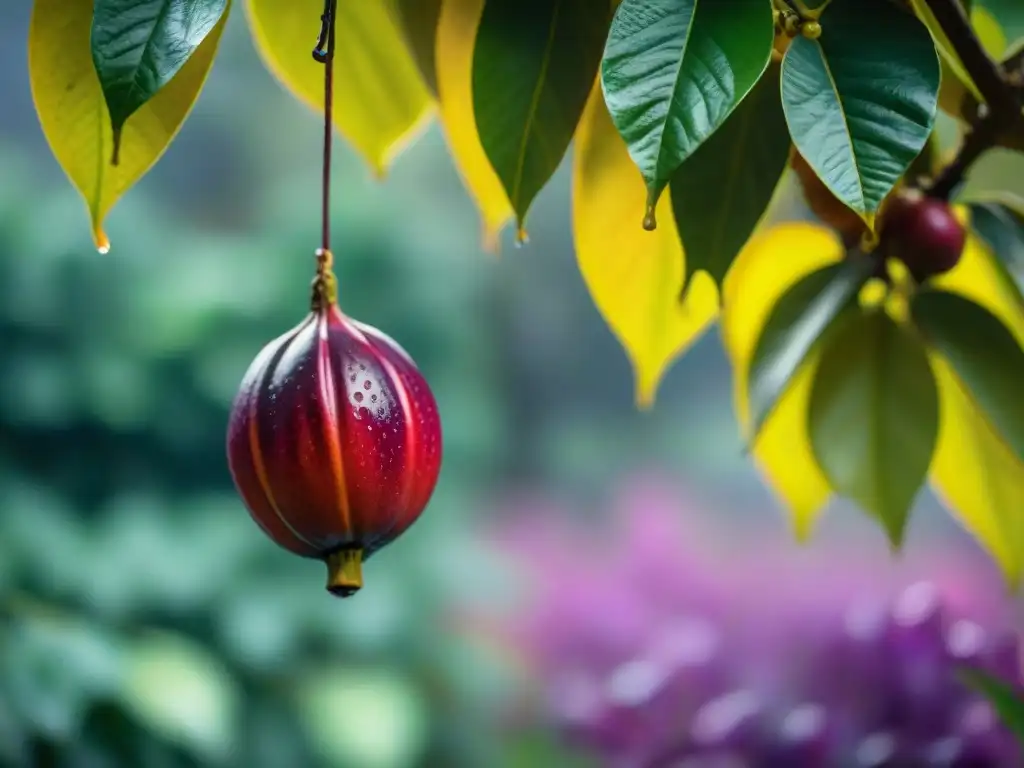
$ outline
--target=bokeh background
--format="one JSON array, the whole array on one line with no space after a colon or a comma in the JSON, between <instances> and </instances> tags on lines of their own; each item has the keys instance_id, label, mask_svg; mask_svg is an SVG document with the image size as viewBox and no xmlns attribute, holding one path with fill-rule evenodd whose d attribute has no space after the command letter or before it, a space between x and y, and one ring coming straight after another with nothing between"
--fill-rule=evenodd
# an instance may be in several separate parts
<instances>
[{"instance_id":1,"label":"bokeh background","mask_svg":"<svg viewBox=\"0 0 1024 768\"><path fill-rule=\"evenodd\" d=\"M249 40L241 6L235 9L210 80L190 120L164 159L115 210L107 223L114 250L102 257L92 248L84 208L49 153L32 111L24 50L30 2L0 2L0 513L0 764L168 766L555 766L605 763L565 725L587 707L553 703L553 680L569 666L621 672L608 697L636 704L647 677L622 672L630 648L682 613L706 610L738 637L776 638L733 653L707 691L751 676L744 659L794 651L802 638L785 636L789 605L823 615L864 593L888 600L921 579L947 587L942 600L993 625L1013 626L1017 612L990 563L930 496L921 496L905 556L891 559L883 536L847 505L834 505L809 550L789 541L783 517L743 453L730 402L730 372L714 330L668 374L653 412L635 411L627 359L590 302L575 265L570 231L568 162L534 205L527 248L503 242L500 257L481 251L477 215L447 157L442 135L433 126L379 183L346 148L339 151L333 216L342 304L349 314L389 332L415 357L434 388L444 420L446 451L441 481L429 510L409 534L372 560L361 595L341 603L323 591L323 565L291 557L263 538L234 493L223 455L227 411L245 367L263 344L298 322L305 310L317 235L319 122L265 73ZM1006 154L983 163L972 183L1024 187L1024 163ZM1009 32L1024 35L1024 10L1015 0L989 1ZM790 195L777 214L804 217L798 198ZM689 724L670 707L670 730L685 732ZM618 721L618 745L641 726ZM586 557L591 537L611 545Z\"/></svg>"}]
</instances>

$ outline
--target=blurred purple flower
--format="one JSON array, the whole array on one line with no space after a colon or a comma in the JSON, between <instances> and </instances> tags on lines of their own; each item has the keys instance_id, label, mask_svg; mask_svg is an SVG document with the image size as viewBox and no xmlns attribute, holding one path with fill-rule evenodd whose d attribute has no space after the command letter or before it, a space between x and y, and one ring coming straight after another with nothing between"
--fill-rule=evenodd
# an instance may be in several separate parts
<instances>
[{"instance_id":1,"label":"blurred purple flower","mask_svg":"<svg viewBox=\"0 0 1024 768\"><path fill-rule=\"evenodd\" d=\"M890 767L1009 768L1020 764L1012 736L998 723L990 707L961 683L956 672L961 664L971 664L1020 685L1018 646L1004 587L985 559L948 545L908 551L895 559L882 547L863 547L848 537L803 548L762 530L739 542L735 530L698 527L708 516L689 512L676 491L648 477L626 485L608 520L574 521L548 502L528 502L494 537L500 550L524 567L535 588L532 602L501 627L506 640L525 655L543 692L544 709L569 738L602 756L602 764L624 768L773 768Z\"/></svg>"}]
</instances>

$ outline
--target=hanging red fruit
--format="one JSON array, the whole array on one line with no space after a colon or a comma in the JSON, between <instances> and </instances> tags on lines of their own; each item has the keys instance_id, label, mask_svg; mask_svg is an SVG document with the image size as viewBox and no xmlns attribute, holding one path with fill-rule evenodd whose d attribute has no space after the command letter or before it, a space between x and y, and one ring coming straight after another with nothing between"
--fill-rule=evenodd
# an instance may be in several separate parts
<instances>
[{"instance_id":1,"label":"hanging red fruit","mask_svg":"<svg viewBox=\"0 0 1024 768\"><path fill-rule=\"evenodd\" d=\"M442 446L440 420L432 392L410 356L392 339L376 329L346 317L337 305L335 280L330 268L330 252L320 251L321 268L313 286L312 312L302 323L267 345L257 356L246 373L232 409L227 442L229 466L237 488L255 521L276 544L300 556L324 559L328 566L327 590L341 597L351 596L362 586L361 563L405 531L421 514L433 492L440 469Z\"/></svg>"}]
</instances>

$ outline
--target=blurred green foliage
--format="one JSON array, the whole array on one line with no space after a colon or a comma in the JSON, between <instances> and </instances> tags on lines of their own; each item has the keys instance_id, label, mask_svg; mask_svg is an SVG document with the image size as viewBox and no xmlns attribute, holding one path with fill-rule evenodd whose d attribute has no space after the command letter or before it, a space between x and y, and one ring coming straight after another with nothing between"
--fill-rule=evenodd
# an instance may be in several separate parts
<instances>
[{"instance_id":1,"label":"blurred green foliage","mask_svg":"<svg viewBox=\"0 0 1024 768\"><path fill-rule=\"evenodd\" d=\"M365 189L341 205L334 220L343 244L339 275L346 310L398 337L430 377L446 420L447 466L429 516L370 567L365 594L344 606L324 592L322 565L290 557L263 537L233 493L224 460L225 416L242 372L263 343L298 322L306 311L314 214L285 210L245 236L205 232L136 198L120 216L134 227L119 233L114 253L100 258L78 236L79 204L70 197L49 200L26 194L33 169L8 150L0 158L6 174L0 201L0 510L0 751L11 764L45 764L47 754L68 765L345 765L480 764L466 756L488 746L481 732L465 721L481 708L465 701L487 693L487 681L465 659L441 608L482 583L464 580L451 559L462 549L472 557L466 520L476 494L500 466L505 439L488 360L486 322L461 321L480 314L492 284L465 237L414 244L415 228L390 226L379 196Z\"/></svg>"}]
</instances>

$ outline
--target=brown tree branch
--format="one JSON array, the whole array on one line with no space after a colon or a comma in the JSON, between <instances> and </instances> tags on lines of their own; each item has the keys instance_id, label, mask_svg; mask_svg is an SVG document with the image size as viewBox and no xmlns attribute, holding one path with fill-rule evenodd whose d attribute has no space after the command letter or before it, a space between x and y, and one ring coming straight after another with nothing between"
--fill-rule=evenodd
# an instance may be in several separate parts
<instances>
[{"instance_id":1,"label":"brown tree branch","mask_svg":"<svg viewBox=\"0 0 1024 768\"><path fill-rule=\"evenodd\" d=\"M1003 66L990 57L977 36L959 0L926 0L928 6L984 100L957 154L935 179L925 186L924 193L947 200L960 184L970 167L986 151L996 145L1003 134L1021 123L1021 96L1013 86Z\"/></svg>"},{"instance_id":2,"label":"brown tree branch","mask_svg":"<svg viewBox=\"0 0 1024 768\"><path fill-rule=\"evenodd\" d=\"M992 113L1000 120L1015 119L1021 109L1017 95L1005 78L1003 68L988 55L975 32L959 0L926 0L929 8Z\"/></svg>"}]
</instances>

